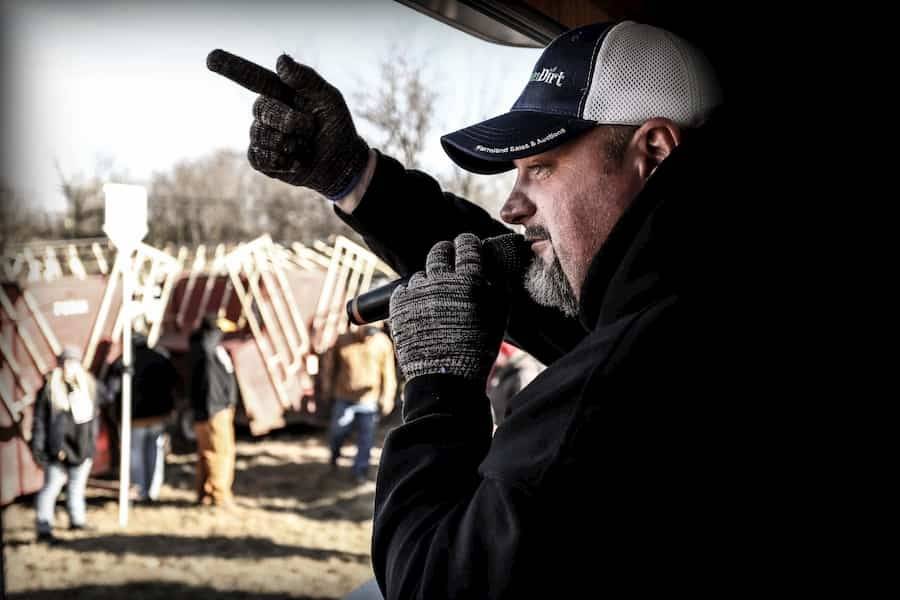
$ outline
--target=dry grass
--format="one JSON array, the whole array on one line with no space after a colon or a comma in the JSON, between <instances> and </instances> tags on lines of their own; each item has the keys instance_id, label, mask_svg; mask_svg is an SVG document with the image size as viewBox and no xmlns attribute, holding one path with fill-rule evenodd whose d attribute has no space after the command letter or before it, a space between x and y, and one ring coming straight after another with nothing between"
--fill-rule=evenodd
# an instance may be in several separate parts
<instances>
[{"instance_id":1,"label":"dry grass","mask_svg":"<svg viewBox=\"0 0 900 600\"><path fill-rule=\"evenodd\" d=\"M53 546L35 543L32 499L24 499L3 510L7 590L10 598L147 598L165 600L193 598L316 598L340 598L373 576L370 564L370 544L374 489L372 481L357 485L348 478L350 458L342 458L344 468L337 474L330 473L327 463L328 454L323 433L282 432L265 440L239 439L235 491L237 506L231 509L204 508L194 505L193 480L194 454L168 456L166 481L159 504L132 507L127 529L118 526L118 505L115 493L95 488L88 488L88 521L97 530L70 533L62 501L57 508L57 534L63 543ZM378 459L380 447L373 452L373 463Z\"/></svg>"}]
</instances>

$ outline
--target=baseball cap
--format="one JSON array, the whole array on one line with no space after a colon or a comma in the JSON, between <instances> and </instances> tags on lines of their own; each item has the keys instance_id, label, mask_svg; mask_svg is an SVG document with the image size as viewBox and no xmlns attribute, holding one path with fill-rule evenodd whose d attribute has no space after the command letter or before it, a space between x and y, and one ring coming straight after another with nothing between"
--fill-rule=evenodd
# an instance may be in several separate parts
<instances>
[{"instance_id":1,"label":"baseball cap","mask_svg":"<svg viewBox=\"0 0 900 600\"><path fill-rule=\"evenodd\" d=\"M659 117L666 118L683 127L697 127L722 100L722 94L711 65L700 51L681 38L663 29L630 21L614 23L597 23L573 29L555 38L540 56L525 88L509 112L443 136L440 141L446 153L461 168L477 173L492 174L513 169L512 161L547 151L598 125L639 125L649 119Z\"/></svg>"}]
</instances>

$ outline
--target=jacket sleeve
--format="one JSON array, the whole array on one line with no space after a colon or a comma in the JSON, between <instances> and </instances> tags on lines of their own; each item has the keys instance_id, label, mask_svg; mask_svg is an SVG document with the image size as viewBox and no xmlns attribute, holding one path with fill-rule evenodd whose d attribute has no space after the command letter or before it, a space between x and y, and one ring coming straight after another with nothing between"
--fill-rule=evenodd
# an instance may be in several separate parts
<instances>
[{"instance_id":1,"label":"jacket sleeve","mask_svg":"<svg viewBox=\"0 0 900 600\"><path fill-rule=\"evenodd\" d=\"M352 214L347 214L335 207L337 216L362 235L369 247L403 276L424 268L426 254L437 241L452 239L461 232L472 232L483 238L509 233L511 229L493 218L482 208L457 196L442 191L438 182L423 172L405 169L398 161L379 153L375 170L366 193Z\"/></svg>"},{"instance_id":2,"label":"jacket sleeve","mask_svg":"<svg viewBox=\"0 0 900 600\"><path fill-rule=\"evenodd\" d=\"M367 191L352 215L335 208L337 216L358 232L373 251L402 275L407 275L423 269L427 253L436 242L454 239L459 233L471 232L483 238L510 233L510 229L477 205L442 190L436 180L419 171L406 169L395 159L379 154L376 168ZM539 306L523 291L514 295L506 338L547 365L561 356L585 337L586 331L577 319L566 317L556 309Z\"/></svg>"},{"instance_id":3,"label":"jacket sleeve","mask_svg":"<svg viewBox=\"0 0 900 600\"><path fill-rule=\"evenodd\" d=\"M397 391L397 380L395 359L392 344L386 335L381 338L383 341L383 348L380 359L381 361L380 369L381 377L381 395L379 401L379 406L383 414L388 414L392 412Z\"/></svg>"},{"instance_id":4,"label":"jacket sleeve","mask_svg":"<svg viewBox=\"0 0 900 600\"><path fill-rule=\"evenodd\" d=\"M479 474L479 466L490 447L492 424L488 402L483 392L465 380L452 375L428 375L415 378L407 384L403 424L389 433L382 455L376 491L372 554L377 581L386 599L495 598L509 592L510 569L521 534L521 512L526 504L515 487Z\"/></svg>"},{"instance_id":5,"label":"jacket sleeve","mask_svg":"<svg viewBox=\"0 0 900 600\"><path fill-rule=\"evenodd\" d=\"M30 446L35 461L44 467L48 461L47 450L46 446L48 433L49 403L49 387L46 383L40 390L37 395L33 411L32 428Z\"/></svg>"}]
</instances>

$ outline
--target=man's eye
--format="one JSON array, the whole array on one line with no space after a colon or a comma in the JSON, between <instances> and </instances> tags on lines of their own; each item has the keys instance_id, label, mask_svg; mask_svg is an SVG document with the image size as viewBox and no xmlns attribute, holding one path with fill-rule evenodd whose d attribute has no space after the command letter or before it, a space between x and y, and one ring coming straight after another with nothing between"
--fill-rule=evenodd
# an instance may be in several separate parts
<instances>
[{"instance_id":1,"label":"man's eye","mask_svg":"<svg viewBox=\"0 0 900 600\"><path fill-rule=\"evenodd\" d=\"M545 165L540 164L538 165L533 165L529 166L529 172L531 177L538 178L542 178L549 174L549 168Z\"/></svg>"}]
</instances>

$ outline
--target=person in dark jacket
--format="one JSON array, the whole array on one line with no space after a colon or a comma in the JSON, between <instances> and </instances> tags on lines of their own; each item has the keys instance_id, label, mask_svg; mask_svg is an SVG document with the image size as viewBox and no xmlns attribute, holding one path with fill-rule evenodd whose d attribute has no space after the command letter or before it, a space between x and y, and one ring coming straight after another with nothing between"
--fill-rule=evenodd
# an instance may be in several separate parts
<instances>
[{"instance_id":1,"label":"person in dark jacket","mask_svg":"<svg viewBox=\"0 0 900 600\"><path fill-rule=\"evenodd\" d=\"M57 357L57 367L50 372L37 395L34 409L30 447L35 460L44 470L44 482L36 498L36 526L38 541L56 542L53 532L56 500L67 481L67 508L71 530L86 528L85 489L93 462L97 429L97 386L92 376L81 365L80 354L76 349L66 348Z\"/></svg>"},{"instance_id":2,"label":"person in dark jacket","mask_svg":"<svg viewBox=\"0 0 900 600\"><path fill-rule=\"evenodd\" d=\"M525 352L508 343L504 342L501 346L498 356L489 376L487 388L487 395L491 402L492 418L495 425L499 425L505 416L507 407L511 399L524 387L529 383L544 369L544 365Z\"/></svg>"},{"instance_id":3,"label":"person in dark jacket","mask_svg":"<svg viewBox=\"0 0 900 600\"><path fill-rule=\"evenodd\" d=\"M166 349L161 347L150 348L145 334L135 333L133 340L133 358L132 421L130 470L132 483L138 486L140 501L151 502L158 500L165 474L165 448L166 444L165 425L175 409L175 390L178 376ZM122 362L121 357L112 365L108 379L108 391L119 396L121 388Z\"/></svg>"},{"instance_id":4,"label":"person in dark jacket","mask_svg":"<svg viewBox=\"0 0 900 600\"><path fill-rule=\"evenodd\" d=\"M716 78L704 56L685 41L661 29L627 21L579 27L556 38L542 54L523 93L509 113L443 137L443 148L459 166L480 174L516 169L518 179L499 216L507 223L522 226L535 257L520 283L509 290L485 277L479 240L510 231L477 206L442 191L434 180L368 148L355 131L341 95L311 69L283 55L277 65L278 77L297 92L294 107L261 95L255 104L249 160L257 170L292 184L313 188L336 203L336 211L390 265L413 278L393 292L389 317L400 367L407 380L401 425L387 435L377 479L372 555L378 586L386 598L454 598L595 597L605 590L655 591L720 589L723 580L740 586L758 570L749 548L755 516L733 474L750 472L743 458L749 441L734 396L722 384L726 359L736 359L737 342L727 337L735 323L720 261L730 256L724 191L730 168L729 121ZM512 400L503 422L493 435L485 382L503 336L549 366Z\"/></svg>"},{"instance_id":5,"label":"person in dark jacket","mask_svg":"<svg viewBox=\"0 0 900 600\"><path fill-rule=\"evenodd\" d=\"M204 505L229 506L233 503L232 488L236 455L234 425L234 417L237 400L237 385L231 360L225 348L221 343L223 334L212 314L203 317L200 327L190 336L190 396L193 410L198 459L196 472L197 502Z\"/></svg>"}]
</instances>

